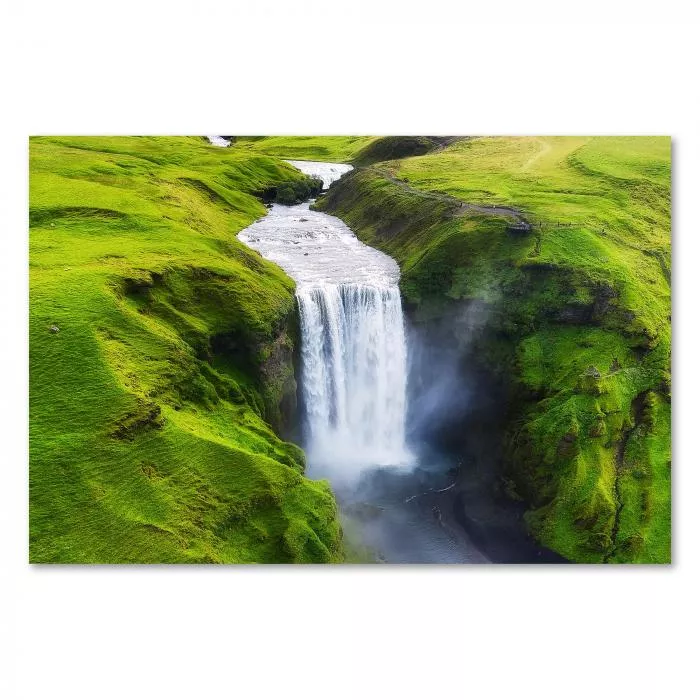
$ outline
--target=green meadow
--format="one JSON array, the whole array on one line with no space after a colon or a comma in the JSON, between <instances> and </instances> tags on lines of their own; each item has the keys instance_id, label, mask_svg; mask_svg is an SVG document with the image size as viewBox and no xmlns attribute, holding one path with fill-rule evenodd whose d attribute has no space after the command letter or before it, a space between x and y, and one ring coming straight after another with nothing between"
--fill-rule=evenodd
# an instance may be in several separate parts
<instances>
[{"instance_id":1,"label":"green meadow","mask_svg":"<svg viewBox=\"0 0 700 700\"><path fill-rule=\"evenodd\" d=\"M481 137L461 140L424 155L383 162L355 171L335 185L319 206L343 218L366 242L393 255L402 267L402 291L415 320L449 316L465 302L479 301L490 310L481 348L494 370L505 375L513 392L507 406L511 425L503 445L508 477L519 497L527 503L527 522L536 539L575 562L669 562L671 549L670 376L671 325L670 266L670 139L662 137ZM524 217L532 228L520 231L515 224Z\"/></svg>"},{"instance_id":2,"label":"green meadow","mask_svg":"<svg viewBox=\"0 0 700 700\"><path fill-rule=\"evenodd\" d=\"M305 479L303 451L278 437L291 419L288 405L296 393L291 358L296 338L294 286L285 275L236 240L236 233L266 212L259 198L281 186L305 189L305 177L280 160L254 151L215 148L199 137L37 137L30 140L30 561L35 562L329 562L342 560L341 533L334 499L327 483Z\"/></svg>"}]
</instances>

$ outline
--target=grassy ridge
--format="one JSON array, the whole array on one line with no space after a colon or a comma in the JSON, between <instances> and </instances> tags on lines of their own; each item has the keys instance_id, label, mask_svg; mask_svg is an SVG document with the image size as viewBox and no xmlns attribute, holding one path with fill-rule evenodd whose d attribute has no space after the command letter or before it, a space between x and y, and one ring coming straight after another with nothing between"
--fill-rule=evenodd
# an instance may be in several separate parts
<instances>
[{"instance_id":1,"label":"grassy ridge","mask_svg":"<svg viewBox=\"0 0 700 700\"><path fill-rule=\"evenodd\" d=\"M507 369L514 387L514 413L506 448L515 485L530 506L528 517L530 527L543 543L575 561L670 561L670 144L667 138L481 138L458 142L441 151L354 172L333 187L320 206L342 217L364 240L392 254L402 266L402 289L417 318L449 314L463 302L478 300L489 308L487 352L494 366ZM487 213L490 206L518 208L535 226L529 233L508 232L513 219L503 210ZM461 201L481 205L481 210L460 207Z\"/></svg>"},{"instance_id":2,"label":"grassy ridge","mask_svg":"<svg viewBox=\"0 0 700 700\"><path fill-rule=\"evenodd\" d=\"M365 147L377 140L377 137L365 136L274 136L270 137L235 137L236 148L245 149L255 152L287 159L310 160L345 163L352 162Z\"/></svg>"},{"instance_id":3,"label":"grassy ridge","mask_svg":"<svg viewBox=\"0 0 700 700\"><path fill-rule=\"evenodd\" d=\"M304 177L281 161L243 149L217 149L199 138L41 137L30 140L30 559L35 562L234 562L337 561L340 557L340 531L333 497L327 485L304 478L304 455L297 447L278 438L269 424L281 426L295 393L291 357L295 336L293 284L283 273L238 242L234 235L266 211L255 195Z\"/></svg>"},{"instance_id":4,"label":"grassy ridge","mask_svg":"<svg viewBox=\"0 0 700 700\"><path fill-rule=\"evenodd\" d=\"M453 137L393 136L273 136L271 137L234 137L236 146L256 152L288 159L311 160L351 163L361 167L377 162L423 154L433 150L453 140Z\"/></svg>"}]
</instances>

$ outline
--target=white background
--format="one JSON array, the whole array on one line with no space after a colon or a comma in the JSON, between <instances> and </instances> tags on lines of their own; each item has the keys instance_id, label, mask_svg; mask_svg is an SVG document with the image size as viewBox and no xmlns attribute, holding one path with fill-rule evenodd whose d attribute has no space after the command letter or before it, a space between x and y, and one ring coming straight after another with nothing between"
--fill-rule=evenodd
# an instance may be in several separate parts
<instances>
[{"instance_id":1,"label":"white background","mask_svg":"<svg viewBox=\"0 0 700 700\"><path fill-rule=\"evenodd\" d=\"M2 443L0 530L2 537L0 695L8 699L181 698L418 698L431 697L608 699L697 698L698 560L697 360L698 162L698 25L682 2L487 2L482 3L345 1L148 3L16 2L0 16L1 126L0 388ZM453 567L238 567L29 567L27 563L27 135L34 133L184 133L671 134L674 138L674 563L672 567Z\"/></svg>"}]
</instances>

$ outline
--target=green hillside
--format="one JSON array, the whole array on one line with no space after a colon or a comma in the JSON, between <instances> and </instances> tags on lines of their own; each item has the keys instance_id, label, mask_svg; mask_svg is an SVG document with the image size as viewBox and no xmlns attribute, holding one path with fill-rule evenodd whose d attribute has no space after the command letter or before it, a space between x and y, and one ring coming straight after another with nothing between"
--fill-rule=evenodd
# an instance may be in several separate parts
<instances>
[{"instance_id":1,"label":"green hillside","mask_svg":"<svg viewBox=\"0 0 700 700\"><path fill-rule=\"evenodd\" d=\"M284 184L302 193L314 185L282 161L244 148L218 149L197 137L39 137L30 139L30 559L34 562L273 562L338 561L343 557L335 502L327 483L305 479L303 451L276 436L293 421L295 388L291 357L296 336L293 283L279 270L235 240L238 231L266 212L260 200Z\"/></svg>"},{"instance_id":2,"label":"green hillside","mask_svg":"<svg viewBox=\"0 0 700 700\"><path fill-rule=\"evenodd\" d=\"M479 301L489 310L480 350L492 371L506 374L512 393L507 410L512 421L503 445L510 480L529 506L527 521L536 538L573 561L669 562L671 526L670 413L670 138L513 137L464 139L427 155L382 163L353 172L331 188L319 207L343 218L363 240L395 256L402 268L402 290L415 321L451 315L463 302Z\"/></svg>"},{"instance_id":3,"label":"green hillside","mask_svg":"<svg viewBox=\"0 0 700 700\"><path fill-rule=\"evenodd\" d=\"M325 162L348 163L354 161L363 150L378 139L370 136L272 136L270 137L235 137L235 144L238 149L247 149L253 152L294 160L313 160Z\"/></svg>"}]
</instances>

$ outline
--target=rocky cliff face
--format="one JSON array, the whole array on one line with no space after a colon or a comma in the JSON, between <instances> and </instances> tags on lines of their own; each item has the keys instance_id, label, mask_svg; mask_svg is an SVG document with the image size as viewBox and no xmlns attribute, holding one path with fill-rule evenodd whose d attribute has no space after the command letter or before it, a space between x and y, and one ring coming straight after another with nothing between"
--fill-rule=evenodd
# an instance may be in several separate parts
<instances>
[{"instance_id":1,"label":"rocky cliff face","mask_svg":"<svg viewBox=\"0 0 700 700\"><path fill-rule=\"evenodd\" d=\"M279 434L286 439L298 441L300 437L298 433L299 417L297 408L297 390L296 369L298 356L299 338L298 330L299 326L298 313L296 303L285 317L274 338L258 348L256 353L262 360L260 366L260 376L264 391L267 419Z\"/></svg>"}]
</instances>

